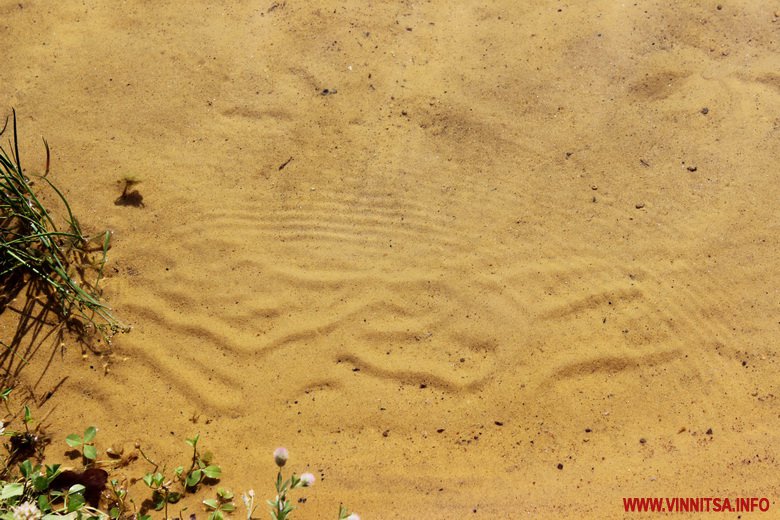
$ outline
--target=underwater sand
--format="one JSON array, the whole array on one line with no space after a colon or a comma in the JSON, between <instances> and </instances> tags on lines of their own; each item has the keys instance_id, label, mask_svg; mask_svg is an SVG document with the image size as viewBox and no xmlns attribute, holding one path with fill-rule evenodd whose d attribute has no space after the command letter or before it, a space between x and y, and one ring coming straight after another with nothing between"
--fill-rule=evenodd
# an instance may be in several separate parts
<instances>
[{"instance_id":1,"label":"underwater sand","mask_svg":"<svg viewBox=\"0 0 780 520\"><path fill-rule=\"evenodd\" d=\"M39 350L21 377L40 396L68 377L45 404L55 458L65 450L64 436L92 424L99 426L98 448L137 441L171 468L188 458L184 438L197 432L224 469L223 486L272 498L273 449L282 444L291 451L290 469L315 472L318 479L295 518L335 518L340 500L367 519L624 518L622 496L767 496L777 509L780 430L778 343L780 336L780 183L780 21L773 2L698 2L480 2L251 1L228 2L23 2L0 3L0 46L4 51L0 93L3 115L16 107L27 167L43 168L42 134L52 148L52 175L88 231L113 230L104 296L132 332L116 338L110 360L83 353L76 343ZM143 208L114 205L124 176L140 177ZM13 331L13 315L3 314L1 332ZM139 478L148 468L139 462L128 473Z\"/></svg>"}]
</instances>

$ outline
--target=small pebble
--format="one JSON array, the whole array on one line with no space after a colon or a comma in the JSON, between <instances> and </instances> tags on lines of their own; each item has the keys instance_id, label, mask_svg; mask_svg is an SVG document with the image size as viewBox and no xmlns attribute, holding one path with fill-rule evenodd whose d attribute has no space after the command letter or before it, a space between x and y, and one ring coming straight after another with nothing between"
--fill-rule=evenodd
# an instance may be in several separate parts
<instances>
[{"instance_id":1,"label":"small pebble","mask_svg":"<svg viewBox=\"0 0 780 520\"><path fill-rule=\"evenodd\" d=\"M117 458L122 456L124 452L124 447L120 444L112 444L106 451L107 455L113 458Z\"/></svg>"},{"instance_id":2,"label":"small pebble","mask_svg":"<svg viewBox=\"0 0 780 520\"><path fill-rule=\"evenodd\" d=\"M563 465L564 464L560 463L556 465L558 470L562 470L563 469Z\"/></svg>"},{"instance_id":3,"label":"small pebble","mask_svg":"<svg viewBox=\"0 0 780 520\"><path fill-rule=\"evenodd\" d=\"M636 203L635 207L637 208L635 209L641 209L645 207L645 204L641 202L640 203Z\"/></svg>"},{"instance_id":4,"label":"small pebble","mask_svg":"<svg viewBox=\"0 0 780 520\"><path fill-rule=\"evenodd\" d=\"M697 166L691 165L692 166L687 166L687 170L690 172L696 172L697 170Z\"/></svg>"},{"instance_id":5,"label":"small pebble","mask_svg":"<svg viewBox=\"0 0 780 520\"><path fill-rule=\"evenodd\" d=\"M640 444L645 444L647 442L645 438L640 438L639 440Z\"/></svg>"},{"instance_id":6,"label":"small pebble","mask_svg":"<svg viewBox=\"0 0 780 520\"><path fill-rule=\"evenodd\" d=\"M700 112L704 115L707 115L709 111L708 107L703 107Z\"/></svg>"},{"instance_id":7,"label":"small pebble","mask_svg":"<svg viewBox=\"0 0 780 520\"><path fill-rule=\"evenodd\" d=\"M706 432L707 435L713 435L713 432L712 428L709 428Z\"/></svg>"}]
</instances>

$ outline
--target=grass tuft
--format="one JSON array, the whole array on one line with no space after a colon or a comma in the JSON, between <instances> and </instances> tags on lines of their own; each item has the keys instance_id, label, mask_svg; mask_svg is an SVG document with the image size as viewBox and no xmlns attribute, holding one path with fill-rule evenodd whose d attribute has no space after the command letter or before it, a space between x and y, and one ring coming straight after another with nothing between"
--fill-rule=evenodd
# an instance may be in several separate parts
<instances>
[{"instance_id":1,"label":"grass tuft","mask_svg":"<svg viewBox=\"0 0 780 520\"><path fill-rule=\"evenodd\" d=\"M7 148L0 144L0 312L4 309L23 287L33 284L63 322L85 340L98 332L107 343L114 334L129 330L113 316L108 307L101 302L99 287L112 234L108 231L93 237L85 236L64 195L48 178L50 162L50 151L47 141L43 140L46 153L46 169L42 175L25 175L20 158L17 135L17 118L13 110L12 131ZM51 213L40 200L36 182L54 194L55 202L64 208L64 224L60 230ZM7 118L0 135L9 130Z\"/></svg>"}]
</instances>

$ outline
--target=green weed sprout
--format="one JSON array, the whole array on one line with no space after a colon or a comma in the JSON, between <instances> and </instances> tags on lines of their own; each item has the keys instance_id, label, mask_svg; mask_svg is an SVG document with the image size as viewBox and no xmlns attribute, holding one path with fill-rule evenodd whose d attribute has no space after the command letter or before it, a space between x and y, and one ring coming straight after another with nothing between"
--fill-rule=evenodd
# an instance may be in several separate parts
<instances>
[{"instance_id":1,"label":"green weed sprout","mask_svg":"<svg viewBox=\"0 0 780 520\"><path fill-rule=\"evenodd\" d=\"M220 487L217 492L217 499L207 499L203 501L204 505L211 511L207 520L224 520L224 513L229 513L235 511L235 505L232 501L234 497L233 493Z\"/></svg>"},{"instance_id":2,"label":"green weed sprout","mask_svg":"<svg viewBox=\"0 0 780 520\"><path fill-rule=\"evenodd\" d=\"M164 510L165 518L168 518L168 505L177 503L186 492L194 492L204 480L211 479L215 480L221 477L221 466L211 464L212 455L209 451L202 455L198 448L199 434L189 438L185 441L193 450L189 469L185 470L185 466L179 466L174 469L172 476L167 477L165 468L160 469L159 465L148 457L137 443L136 447L143 458L154 466L153 470L147 473L142 480L152 491L152 503L155 510ZM232 498L232 494L222 489L216 502L204 502L212 511L213 519L217 520L222 517L222 513L232 511L230 505ZM210 507L213 503L217 507Z\"/></svg>"},{"instance_id":3,"label":"green weed sprout","mask_svg":"<svg viewBox=\"0 0 780 520\"><path fill-rule=\"evenodd\" d=\"M219 479L221 475L221 469L219 466L210 464L210 459L213 457L209 451L204 456L199 453L197 445L199 439L199 435L195 435L192 439L186 439L186 442L193 448L193 452L191 466L187 472L184 481L185 487L189 489L195 489L205 478L214 479ZM182 475L183 467L179 467L176 472L178 475Z\"/></svg>"},{"instance_id":4,"label":"green weed sprout","mask_svg":"<svg viewBox=\"0 0 780 520\"><path fill-rule=\"evenodd\" d=\"M67 435L66 442L72 448L80 450L85 460L94 461L97 457L97 450L93 443L95 437L98 429L92 425L85 430L83 438L76 434Z\"/></svg>"}]
</instances>

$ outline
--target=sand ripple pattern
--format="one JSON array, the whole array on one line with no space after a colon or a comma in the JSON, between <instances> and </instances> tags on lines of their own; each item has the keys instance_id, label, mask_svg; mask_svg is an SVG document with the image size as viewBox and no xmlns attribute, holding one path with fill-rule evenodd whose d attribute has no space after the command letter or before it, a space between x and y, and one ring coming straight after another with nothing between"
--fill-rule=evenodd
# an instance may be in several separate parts
<instances>
[{"instance_id":1,"label":"sand ripple pattern","mask_svg":"<svg viewBox=\"0 0 780 520\"><path fill-rule=\"evenodd\" d=\"M472 393L494 384L531 385L542 389L567 381L635 372L646 373L695 353L692 367L698 377L713 379L713 361L701 354L727 334L718 305L727 295L697 267L678 263L626 261L624 247L612 255L597 255L588 243L577 243L528 213L560 212L553 198L529 200L511 180L499 179L488 185L439 179L418 182L414 190L399 186L375 186L363 179L311 186L311 180L274 186L208 212L194 225L167 239L175 250L167 255L151 247L145 254L158 258L166 275L144 279L125 289L130 308L143 332L126 340L132 353L167 375L171 385L202 407L234 413L270 380L292 393L319 388L340 388L347 373L372 378L389 389L399 386L434 387L449 393ZM594 228L593 234L622 232L613 222L617 209L585 216ZM175 354L143 348L144 332L157 337L170 337ZM294 365L304 368L293 377L281 377L280 367ZM543 371L536 367L536 355L545 359ZM674 233L687 234L686 225L674 227ZM630 233L633 225L627 218L624 233ZM674 285L667 280L698 280Z\"/></svg>"}]
</instances>

